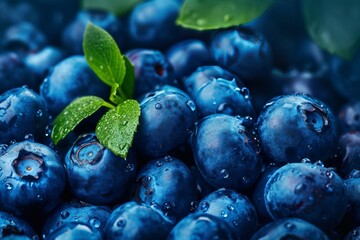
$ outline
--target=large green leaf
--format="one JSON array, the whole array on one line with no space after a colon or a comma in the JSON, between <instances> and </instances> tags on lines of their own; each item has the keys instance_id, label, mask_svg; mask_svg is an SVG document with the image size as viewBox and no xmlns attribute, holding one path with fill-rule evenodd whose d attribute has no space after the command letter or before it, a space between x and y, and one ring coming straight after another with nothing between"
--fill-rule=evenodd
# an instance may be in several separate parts
<instances>
[{"instance_id":1,"label":"large green leaf","mask_svg":"<svg viewBox=\"0 0 360 240\"><path fill-rule=\"evenodd\" d=\"M246 23L254 19L263 13L275 0L185 0L180 12L180 16L177 20L178 24L184 27L200 30L224 28Z\"/></svg>"},{"instance_id":2,"label":"large green leaf","mask_svg":"<svg viewBox=\"0 0 360 240\"><path fill-rule=\"evenodd\" d=\"M344 1L336 0L303 0L303 10L307 28L310 35L317 44L329 52L340 56L346 59L350 59L356 52L360 45L360 0L348 0Z\"/></svg>"},{"instance_id":3,"label":"large green leaf","mask_svg":"<svg viewBox=\"0 0 360 240\"><path fill-rule=\"evenodd\" d=\"M120 156L126 159L127 154L133 140L134 134L136 130L139 123L140 109L139 103L134 100L126 100L118 105L115 109L110 110L101 118L96 127L96 134L99 140L103 145L109 149L115 154Z\"/></svg>"},{"instance_id":4,"label":"large green leaf","mask_svg":"<svg viewBox=\"0 0 360 240\"><path fill-rule=\"evenodd\" d=\"M87 9L99 9L109 11L113 13L118 16L122 16L123 15L129 11L137 4L141 2L143 0L82 0L82 8Z\"/></svg>"}]
</instances>

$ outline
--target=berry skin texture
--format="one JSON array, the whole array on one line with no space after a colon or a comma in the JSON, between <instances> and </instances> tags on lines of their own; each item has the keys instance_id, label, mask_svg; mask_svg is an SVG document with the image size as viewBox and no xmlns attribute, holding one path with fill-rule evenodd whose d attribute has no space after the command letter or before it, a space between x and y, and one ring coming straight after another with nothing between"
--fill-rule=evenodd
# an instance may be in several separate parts
<instances>
[{"instance_id":1,"label":"berry skin texture","mask_svg":"<svg viewBox=\"0 0 360 240\"><path fill-rule=\"evenodd\" d=\"M248 116L254 117L255 113L250 99L250 91L245 87L239 88L236 83L234 79L230 81L225 79L219 78L216 79L214 78L203 85L198 91L194 98L194 101L197 107L198 111L199 119L206 116L213 114L226 114L235 116L238 115L243 117Z\"/></svg>"},{"instance_id":2,"label":"berry skin texture","mask_svg":"<svg viewBox=\"0 0 360 240\"><path fill-rule=\"evenodd\" d=\"M73 201L71 202L67 202L63 204L58 207L50 214L43 227L42 231L44 240L48 238L46 237L53 232L58 228L64 224L75 222L86 224L90 227L95 231L100 231L101 234L105 235L105 227L107 220L110 215L111 211L109 207L103 206L91 205L83 202L77 201Z\"/></svg>"},{"instance_id":3,"label":"berry skin texture","mask_svg":"<svg viewBox=\"0 0 360 240\"><path fill-rule=\"evenodd\" d=\"M186 77L194 71L195 71L198 66L202 66L210 64L213 62L210 55L208 48L202 40L190 39L191 40L186 40L173 45L168 49L166 53L166 57L172 66L174 70L174 77L179 80Z\"/></svg>"},{"instance_id":4,"label":"berry skin texture","mask_svg":"<svg viewBox=\"0 0 360 240\"><path fill-rule=\"evenodd\" d=\"M299 239L307 239L326 240L330 240L326 234L322 232L319 228L303 220L296 218L284 218L270 223L266 225L257 231L250 240L259 240L257 239L266 240L272 240Z\"/></svg>"},{"instance_id":5,"label":"berry skin texture","mask_svg":"<svg viewBox=\"0 0 360 240\"><path fill-rule=\"evenodd\" d=\"M269 178L265 188L265 201L266 207L271 217L276 220L282 218L293 217L300 218L324 229L328 229L338 224L341 220L345 213L347 205L347 198L343 180L333 171L324 167L309 163L293 163L282 166Z\"/></svg>"},{"instance_id":6,"label":"berry skin texture","mask_svg":"<svg viewBox=\"0 0 360 240\"><path fill-rule=\"evenodd\" d=\"M0 144L8 144L13 141L22 141L30 136L36 140L40 141L44 136L46 127L49 123L48 116L48 112L46 108L45 103L39 95L32 90L25 87L21 87L19 88L14 88L3 93L0 97Z\"/></svg>"},{"instance_id":7,"label":"berry skin texture","mask_svg":"<svg viewBox=\"0 0 360 240\"><path fill-rule=\"evenodd\" d=\"M209 214L201 213L194 213L196 214L191 214L181 220L172 230L169 235L167 239L170 240L195 239L210 240L217 239L230 240L235 239L233 236L229 226L226 222L219 218Z\"/></svg>"},{"instance_id":8,"label":"berry skin texture","mask_svg":"<svg viewBox=\"0 0 360 240\"><path fill-rule=\"evenodd\" d=\"M156 158L165 156L166 155L176 148L186 143L189 137L194 124L197 119L197 113L195 103L189 98L190 97L178 88L165 87L157 91L148 93L139 101L141 109L141 113L139 121L140 123L134 138L134 145L137 152L140 156Z\"/></svg>"},{"instance_id":9,"label":"berry skin texture","mask_svg":"<svg viewBox=\"0 0 360 240\"><path fill-rule=\"evenodd\" d=\"M39 216L39 214L47 213L51 210L58 204L60 196L65 188L66 180L65 170L59 157L51 148L39 143L28 141L24 141L10 145L0 157L0 169L2 169L0 177L0 206L1 210L10 212L16 215L25 217L34 216Z\"/></svg>"},{"instance_id":10,"label":"berry skin texture","mask_svg":"<svg viewBox=\"0 0 360 240\"><path fill-rule=\"evenodd\" d=\"M335 123L335 119L331 110L324 104L311 96L302 94L292 94L280 96L270 100L264 107L258 118L257 124L258 134L261 146L265 154L275 163L281 164L299 162L304 158L308 158L314 161L326 161L331 155L336 147L337 141L337 131Z\"/></svg>"},{"instance_id":11,"label":"berry skin texture","mask_svg":"<svg viewBox=\"0 0 360 240\"><path fill-rule=\"evenodd\" d=\"M204 213L212 215L219 218L224 221L227 222L236 239L242 240L249 239L255 231L257 227L258 222L256 210L249 200L245 195L240 194L235 191L230 189L226 189L222 188L215 191L203 198L199 204L197 209L195 213Z\"/></svg>"},{"instance_id":12,"label":"berry skin texture","mask_svg":"<svg viewBox=\"0 0 360 240\"><path fill-rule=\"evenodd\" d=\"M272 64L272 53L269 45L265 37L248 28L239 28L235 30L228 30L220 32L212 39L210 50L215 61L220 65L232 71L240 76L246 82L250 84L257 82L266 80L270 75Z\"/></svg>"},{"instance_id":13,"label":"berry skin texture","mask_svg":"<svg viewBox=\"0 0 360 240\"><path fill-rule=\"evenodd\" d=\"M131 185L132 181L135 179L137 162L134 155L130 150L127 160L115 155L108 149L103 146L96 137L95 133L81 135L69 150L65 158L65 165L69 183L72 194L79 199L86 202L99 205L113 204L124 198Z\"/></svg>"},{"instance_id":14,"label":"berry skin texture","mask_svg":"<svg viewBox=\"0 0 360 240\"><path fill-rule=\"evenodd\" d=\"M67 222L63 224L53 231L47 238L48 239L61 240L103 240L101 233L97 230L93 228L91 228L89 224L73 221L75 222Z\"/></svg>"},{"instance_id":15,"label":"berry skin texture","mask_svg":"<svg viewBox=\"0 0 360 240\"><path fill-rule=\"evenodd\" d=\"M164 85L174 85L173 78L173 70L171 65L165 57L161 52L157 50L147 49L133 49L126 53L126 57L127 56L134 67L135 77L135 82L134 97L136 98L150 91L153 91Z\"/></svg>"},{"instance_id":16,"label":"berry skin texture","mask_svg":"<svg viewBox=\"0 0 360 240\"><path fill-rule=\"evenodd\" d=\"M109 217L106 226L106 239L111 240L121 239L126 240L150 240L155 239L164 240L166 239L174 224L161 212L152 207L131 201L123 204L115 208Z\"/></svg>"},{"instance_id":17,"label":"berry skin texture","mask_svg":"<svg viewBox=\"0 0 360 240\"><path fill-rule=\"evenodd\" d=\"M71 56L56 64L53 69L43 81L40 87L40 94L44 99L50 114L56 116L68 105L76 98L89 95L95 95L107 99L109 91L109 87L99 80L95 73L91 70L83 56Z\"/></svg>"},{"instance_id":18,"label":"berry skin texture","mask_svg":"<svg viewBox=\"0 0 360 240\"><path fill-rule=\"evenodd\" d=\"M189 214L192 202L196 201L196 183L189 168L180 160L176 158L168 156L163 157L165 158L154 159L147 163L140 171L137 177L135 200L138 202L150 205L159 209L168 217L176 222Z\"/></svg>"},{"instance_id":19,"label":"berry skin texture","mask_svg":"<svg viewBox=\"0 0 360 240\"><path fill-rule=\"evenodd\" d=\"M196 164L200 172L206 181L215 188L222 188L222 187L234 189L240 191L244 191L250 188L255 182L261 171L261 161L260 150L251 132L253 130L243 124L246 119L223 114L214 114L200 120L197 124L194 132L191 137L191 145Z\"/></svg>"},{"instance_id":20,"label":"berry skin texture","mask_svg":"<svg viewBox=\"0 0 360 240\"><path fill-rule=\"evenodd\" d=\"M31 239L38 239L38 237L35 232L33 228L25 221L11 214L4 212L0 211L0 238L3 239L8 236L15 235L22 235L27 237Z\"/></svg>"}]
</instances>

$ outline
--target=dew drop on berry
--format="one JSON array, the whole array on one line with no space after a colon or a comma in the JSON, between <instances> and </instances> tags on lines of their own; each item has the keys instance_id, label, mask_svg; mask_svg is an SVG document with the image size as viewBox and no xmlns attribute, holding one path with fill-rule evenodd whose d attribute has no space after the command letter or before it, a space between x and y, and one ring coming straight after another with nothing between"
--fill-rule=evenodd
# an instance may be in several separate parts
<instances>
[{"instance_id":1,"label":"dew drop on berry","mask_svg":"<svg viewBox=\"0 0 360 240\"><path fill-rule=\"evenodd\" d=\"M61 214L60 213L62 219L67 219L65 218L69 217L70 213L67 211L62 211Z\"/></svg>"},{"instance_id":2,"label":"dew drop on berry","mask_svg":"<svg viewBox=\"0 0 360 240\"><path fill-rule=\"evenodd\" d=\"M188 100L190 101L186 101L188 102L186 103L188 107L189 107L191 111L195 111L196 110L196 106L194 102L192 100Z\"/></svg>"},{"instance_id":3,"label":"dew drop on berry","mask_svg":"<svg viewBox=\"0 0 360 240\"><path fill-rule=\"evenodd\" d=\"M220 172L221 176L225 179L229 177L229 173L226 169L222 169Z\"/></svg>"},{"instance_id":4,"label":"dew drop on berry","mask_svg":"<svg viewBox=\"0 0 360 240\"><path fill-rule=\"evenodd\" d=\"M99 219L95 217L93 219L92 217L89 221L90 224L96 228L99 228L101 225L101 223Z\"/></svg>"},{"instance_id":5,"label":"dew drop on berry","mask_svg":"<svg viewBox=\"0 0 360 240\"><path fill-rule=\"evenodd\" d=\"M203 201L205 202L202 202L200 206L200 210L203 212L207 212L208 208L209 210L210 205L207 201Z\"/></svg>"}]
</instances>

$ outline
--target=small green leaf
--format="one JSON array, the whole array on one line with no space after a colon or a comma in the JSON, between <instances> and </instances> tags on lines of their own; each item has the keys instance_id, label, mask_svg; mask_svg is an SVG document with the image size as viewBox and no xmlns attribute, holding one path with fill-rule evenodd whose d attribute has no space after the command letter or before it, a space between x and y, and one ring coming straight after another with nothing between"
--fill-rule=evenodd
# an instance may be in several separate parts
<instances>
[{"instance_id":1,"label":"small green leaf","mask_svg":"<svg viewBox=\"0 0 360 240\"><path fill-rule=\"evenodd\" d=\"M124 78L124 83L121 88L124 94L127 98L132 98L134 92L135 82L135 76L134 67L130 61L126 56L123 56L125 62L126 70L126 74Z\"/></svg>"},{"instance_id":2,"label":"small green leaf","mask_svg":"<svg viewBox=\"0 0 360 240\"><path fill-rule=\"evenodd\" d=\"M139 103L134 100L126 100L118 105L115 109L110 110L101 118L96 127L96 134L99 140L103 145L109 149L115 154L120 156L126 159L127 154L130 147L132 143L135 132L139 123L140 109Z\"/></svg>"},{"instance_id":3,"label":"small green leaf","mask_svg":"<svg viewBox=\"0 0 360 240\"><path fill-rule=\"evenodd\" d=\"M116 83L121 87L125 74L125 63L122 56L120 51L116 43L110 34L103 29L91 23L88 23L84 34L83 44L83 48L86 59L88 63L91 68L103 82L110 86Z\"/></svg>"},{"instance_id":4,"label":"small green leaf","mask_svg":"<svg viewBox=\"0 0 360 240\"><path fill-rule=\"evenodd\" d=\"M141 2L143 0L82 0L82 8L85 9L99 9L109 11L113 13L118 16L122 16L123 15L129 11L137 4Z\"/></svg>"},{"instance_id":5,"label":"small green leaf","mask_svg":"<svg viewBox=\"0 0 360 240\"><path fill-rule=\"evenodd\" d=\"M62 139L66 137L68 133L70 133L80 122L94 113L102 106L110 106L104 100L98 97L94 96L84 96L86 97L77 98L66 107L54 120L53 125L51 136L54 143L56 144Z\"/></svg>"},{"instance_id":6,"label":"small green leaf","mask_svg":"<svg viewBox=\"0 0 360 240\"><path fill-rule=\"evenodd\" d=\"M202 0L185 0L180 12L180 15L177 20L177 24L178 24L184 27L200 30L215 29L224 28L246 23L254 19L263 13L275 0Z\"/></svg>"},{"instance_id":7,"label":"small green leaf","mask_svg":"<svg viewBox=\"0 0 360 240\"><path fill-rule=\"evenodd\" d=\"M303 0L303 8L307 29L310 35L317 44L331 53L349 60L356 52L360 45L360 0L354 0L342 1L338 0Z\"/></svg>"}]
</instances>

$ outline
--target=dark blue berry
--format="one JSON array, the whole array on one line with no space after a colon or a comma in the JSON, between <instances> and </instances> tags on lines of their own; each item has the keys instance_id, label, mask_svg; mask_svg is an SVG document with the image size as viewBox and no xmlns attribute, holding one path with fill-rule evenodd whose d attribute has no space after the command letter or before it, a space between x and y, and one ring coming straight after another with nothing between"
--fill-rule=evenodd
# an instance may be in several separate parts
<instances>
[{"instance_id":1,"label":"dark blue berry","mask_svg":"<svg viewBox=\"0 0 360 240\"><path fill-rule=\"evenodd\" d=\"M351 173L352 170L360 170L360 158L359 160L360 152L360 132L349 132L347 133L342 135L339 139L338 145L339 149L338 154L341 161L340 163L341 167L341 172L343 176L346 176Z\"/></svg>"},{"instance_id":2,"label":"dark blue berry","mask_svg":"<svg viewBox=\"0 0 360 240\"><path fill-rule=\"evenodd\" d=\"M148 240L157 239L161 240L166 239L174 224L168 218L164 216L162 212L152 207L134 202L128 202L121 205L114 209L109 218L106 225L106 239L111 240L121 239L128 240Z\"/></svg>"},{"instance_id":3,"label":"dark blue berry","mask_svg":"<svg viewBox=\"0 0 360 240\"><path fill-rule=\"evenodd\" d=\"M347 204L347 199L343 180L334 172L330 169L317 165L309 163L291 163L280 168L272 174L267 183L265 189L265 204L270 216L274 219L293 217L300 218L313 224L321 228L328 229L338 224L341 220L345 213Z\"/></svg>"},{"instance_id":4,"label":"dark blue berry","mask_svg":"<svg viewBox=\"0 0 360 240\"><path fill-rule=\"evenodd\" d=\"M337 134L335 119L331 110L324 104L311 96L302 94L293 94L280 96L270 100L264 107L258 118L257 126L260 143L264 152L273 162L281 164L292 162L299 162L304 158L308 158L314 161L320 160L323 161L327 160L334 151L336 146Z\"/></svg>"},{"instance_id":5,"label":"dark blue berry","mask_svg":"<svg viewBox=\"0 0 360 240\"><path fill-rule=\"evenodd\" d=\"M137 182L135 198L138 202L145 203L159 209L164 212L164 214L174 221L178 221L190 212L192 202L196 201L196 184L189 168L180 160L166 155L165 157L152 160L145 165L140 171L137 177Z\"/></svg>"},{"instance_id":6,"label":"dark blue berry","mask_svg":"<svg viewBox=\"0 0 360 240\"><path fill-rule=\"evenodd\" d=\"M38 141L42 140L45 134L46 127L48 124L48 113L43 99L35 92L25 87L21 87L19 88L15 88L5 92L0 97L0 144L8 144L13 141L21 141L27 138L32 138Z\"/></svg>"},{"instance_id":7,"label":"dark blue berry","mask_svg":"<svg viewBox=\"0 0 360 240\"><path fill-rule=\"evenodd\" d=\"M191 141L194 157L199 170L206 181L216 188L224 187L242 191L249 189L255 182L261 171L261 161L260 150L252 132L252 128L243 124L247 120L223 114L213 114L199 121L193 134Z\"/></svg>"},{"instance_id":8,"label":"dark blue berry","mask_svg":"<svg viewBox=\"0 0 360 240\"><path fill-rule=\"evenodd\" d=\"M0 237L1 239L5 239L5 237L12 236L26 236L31 239L38 239L38 237L35 232L33 228L25 221L11 214L4 212L0 212Z\"/></svg>"},{"instance_id":9,"label":"dark blue berry","mask_svg":"<svg viewBox=\"0 0 360 240\"><path fill-rule=\"evenodd\" d=\"M339 112L338 117L338 122L343 132L354 131L360 131L360 101L355 101L357 102L346 103L348 104L343 105Z\"/></svg>"},{"instance_id":10,"label":"dark blue berry","mask_svg":"<svg viewBox=\"0 0 360 240\"><path fill-rule=\"evenodd\" d=\"M211 193L201 200L195 213L204 213L212 215L219 218L228 223L228 224L236 239L249 239L255 231L257 227L258 221L256 210L249 200L245 195L240 194L233 190L227 189L220 189L216 191Z\"/></svg>"},{"instance_id":11,"label":"dark blue berry","mask_svg":"<svg viewBox=\"0 0 360 240\"><path fill-rule=\"evenodd\" d=\"M117 156L108 149L102 145L96 137L95 133L81 135L69 150L65 158L65 165L71 191L75 197L83 201L95 204L113 204L124 198L130 188L132 182L135 178L137 161L133 153L130 151L126 160L121 157Z\"/></svg>"}]
</instances>

